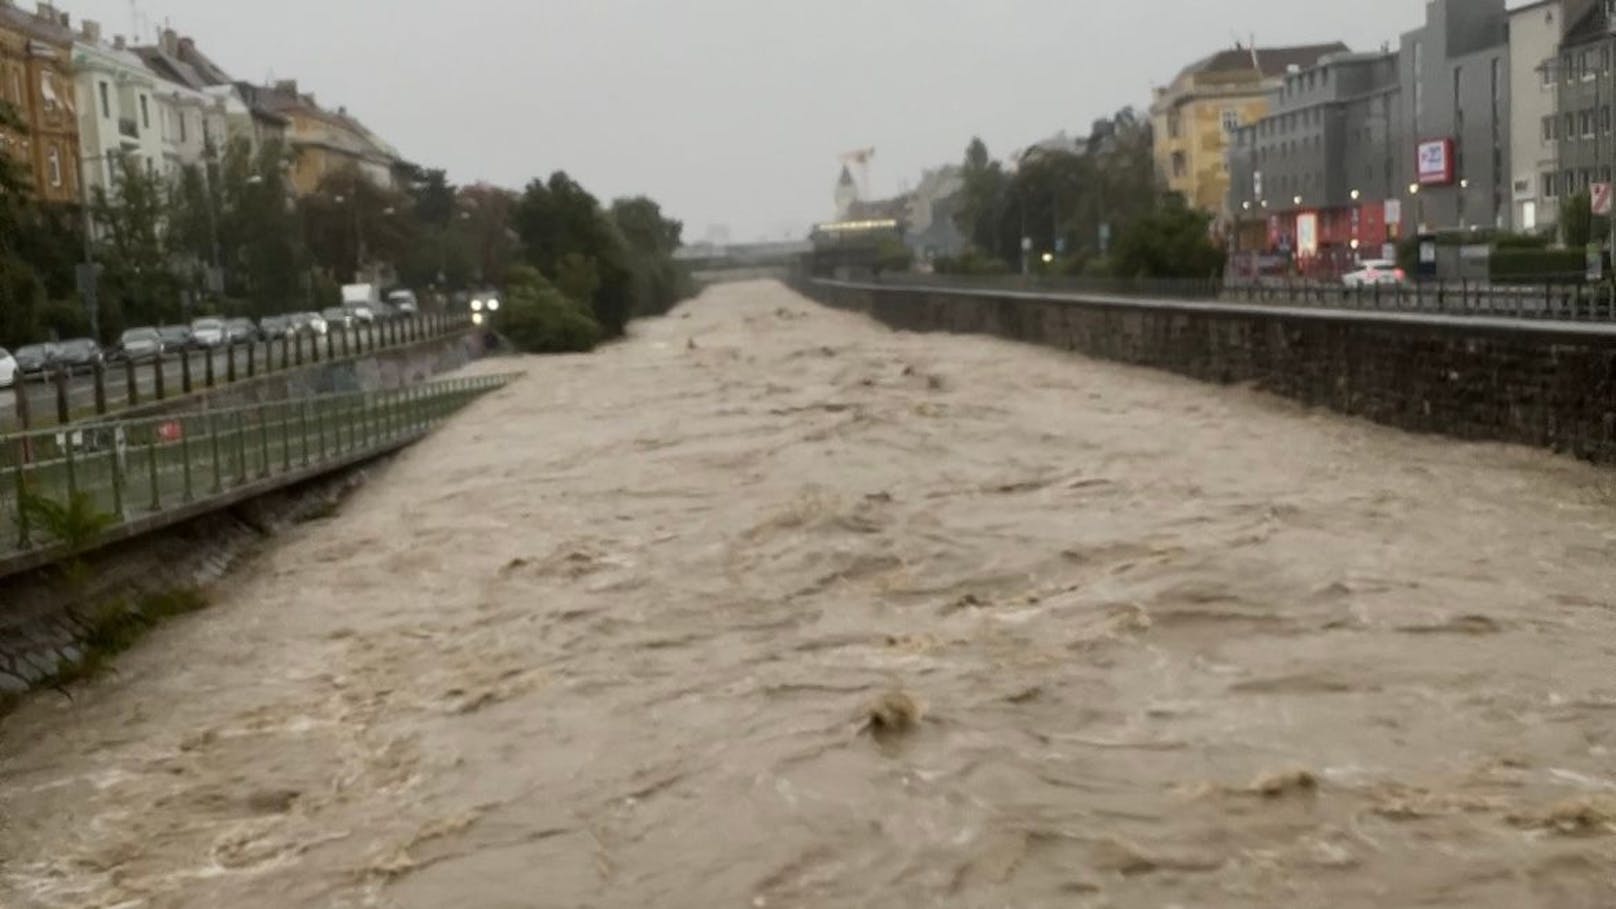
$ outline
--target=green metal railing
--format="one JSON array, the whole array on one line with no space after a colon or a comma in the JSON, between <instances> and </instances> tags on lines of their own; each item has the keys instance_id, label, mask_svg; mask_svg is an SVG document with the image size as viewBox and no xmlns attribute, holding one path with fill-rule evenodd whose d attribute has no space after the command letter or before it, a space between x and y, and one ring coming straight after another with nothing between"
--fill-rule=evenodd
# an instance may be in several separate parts
<instances>
[{"instance_id":1,"label":"green metal railing","mask_svg":"<svg viewBox=\"0 0 1616 909\"><path fill-rule=\"evenodd\" d=\"M0 560L25 552L86 541L61 539L63 515L72 512L71 521L101 534L139 522L179 516L307 478L376 455L424 436L471 401L510 382L510 374L438 381L394 390L324 395L234 408L80 425L0 436Z\"/></svg>"}]
</instances>

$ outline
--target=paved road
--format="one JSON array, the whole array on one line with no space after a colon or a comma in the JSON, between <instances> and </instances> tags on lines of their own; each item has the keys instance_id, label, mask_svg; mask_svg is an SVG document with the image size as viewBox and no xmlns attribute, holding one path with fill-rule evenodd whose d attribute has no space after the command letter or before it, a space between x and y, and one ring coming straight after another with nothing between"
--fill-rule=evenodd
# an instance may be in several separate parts
<instances>
[{"instance_id":1,"label":"paved road","mask_svg":"<svg viewBox=\"0 0 1616 909\"><path fill-rule=\"evenodd\" d=\"M751 907L1603 907L1616 904L1611 550L1616 532L1609 473L1540 452L1411 436L1257 395L980 337L893 334L860 317L820 309L773 284L723 286L596 355L526 360L527 376L407 453L333 518L300 529L213 595L213 609L169 626L72 699L37 697L0 725L0 904L9 907Z\"/></svg>"},{"instance_id":2,"label":"paved road","mask_svg":"<svg viewBox=\"0 0 1616 909\"><path fill-rule=\"evenodd\" d=\"M24 383L29 402L32 424L37 427L55 424L57 416L57 393L55 383L37 377ZM209 351L190 351L193 389L205 388L207 362L210 357L213 362L215 383L225 384L229 373L230 350L220 348ZM83 370L70 377L68 385L68 406L74 419L94 413L95 393L93 376ZM116 410L129 403L127 368L121 361L106 366L106 394L109 407ZM136 384L141 404L154 402L157 379L155 363L148 361L136 365ZM183 393L181 355L169 354L163 362L165 396L172 397ZM15 389L0 390L0 431L15 430L18 426ZM243 346L234 350L238 379L247 376L247 349ZM266 345L260 344L256 346L255 369L261 375L266 367ZM273 368L280 369L282 361L281 344L273 346ZM327 357L327 342L322 338L319 343L319 355L322 361ZM343 356L341 333L335 336L335 351L339 357ZM304 363L312 362L312 352L305 339ZM358 344L357 337L349 343ZM289 362L295 364L295 355Z\"/></svg>"}]
</instances>

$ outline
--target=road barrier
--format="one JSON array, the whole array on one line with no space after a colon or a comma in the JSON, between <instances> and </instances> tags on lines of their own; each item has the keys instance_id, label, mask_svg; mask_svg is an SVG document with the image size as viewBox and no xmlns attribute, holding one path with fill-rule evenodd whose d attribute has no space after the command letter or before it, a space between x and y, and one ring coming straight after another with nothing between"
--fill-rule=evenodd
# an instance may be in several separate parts
<instances>
[{"instance_id":1,"label":"road barrier","mask_svg":"<svg viewBox=\"0 0 1616 909\"><path fill-rule=\"evenodd\" d=\"M347 327L334 323L323 336L302 332L293 335L223 345L209 349L188 349L139 362L127 360L84 367L78 374L60 368L26 382L20 375L14 385L15 428L25 430L48 424L65 425L79 419L101 418L120 411L170 399L177 378L178 393L185 396L204 389L210 390L287 369L375 353L379 351L455 335L472 328L469 319L460 315L422 315L410 318L377 323L360 323Z\"/></svg>"},{"instance_id":2,"label":"road barrier","mask_svg":"<svg viewBox=\"0 0 1616 909\"><path fill-rule=\"evenodd\" d=\"M941 290L1002 291L1146 298L1192 302L1244 303L1350 311L1411 313L1545 321L1616 323L1616 299L1610 285L1570 282L1523 285L1460 281L1354 285L1280 279L1241 281L1178 279L1110 279L1055 276L982 276L901 274L876 276L867 282L897 288L935 288Z\"/></svg>"},{"instance_id":3,"label":"road barrier","mask_svg":"<svg viewBox=\"0 0 1616 909\"><path fill-rule=\"evenodd\" d=\"M128 538L374 457L419 439L475 399L510 382L511 374L437 381L394 390L316 396L245 407L75 425L0 436L0 576L45 564L69 553Z\"/></svg>"}]
</instances>

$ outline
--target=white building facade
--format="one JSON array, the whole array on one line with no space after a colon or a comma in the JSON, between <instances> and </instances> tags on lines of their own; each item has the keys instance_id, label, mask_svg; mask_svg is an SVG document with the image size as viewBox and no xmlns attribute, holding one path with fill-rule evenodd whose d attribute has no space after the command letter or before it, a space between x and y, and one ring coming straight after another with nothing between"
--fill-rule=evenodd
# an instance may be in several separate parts
<instances>
[{"instance_id":1,"label":"white building facade","mask_svg":"<svg viewBox=\"0 0 1616 909\"><path fill-rule=\"evenodd\" d=\"M137 55L124 47L121 38L110 44L102 41L98 25L87 20L74 44L73 57L80 126L80 150L85 198L92 201L96 190L110 188L122 160L128 158L149 173L158 173L165 165L161 115L156 80Z\"/></svg>"}]
</instances>

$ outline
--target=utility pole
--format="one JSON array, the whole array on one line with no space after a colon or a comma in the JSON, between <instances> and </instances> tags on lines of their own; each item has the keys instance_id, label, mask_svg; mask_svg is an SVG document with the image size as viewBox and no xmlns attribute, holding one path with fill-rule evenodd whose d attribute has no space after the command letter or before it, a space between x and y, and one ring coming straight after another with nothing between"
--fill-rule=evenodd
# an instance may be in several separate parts
<instances>
[{"instance_id":1,"label":"utility pole","mask_svg":"<svg viewBox=\"0 0 1616 909\"><path fill-rule=\"evenodd\" d=\"M80 201L83 241L82 262L77 268L77 281L82 303L86 310L93 339L100 340L99 326L98 273L94 258L93 218L90 203L91 195L84 179L85 168L82 155L75 153L75 161Z\"/></svg>"}]
</instances>

